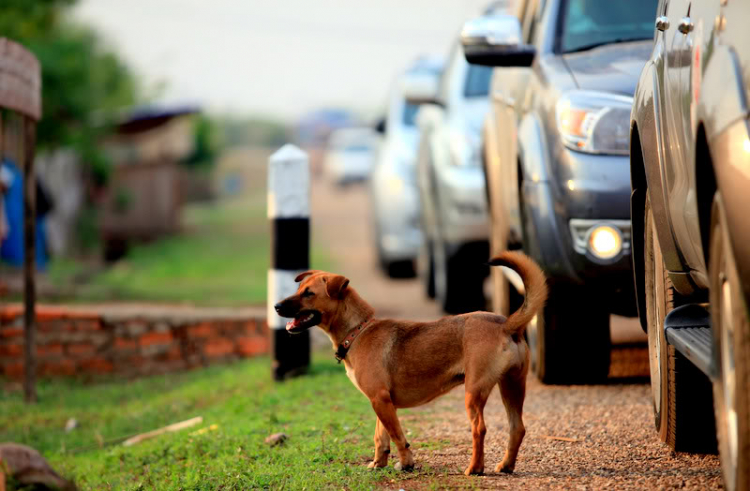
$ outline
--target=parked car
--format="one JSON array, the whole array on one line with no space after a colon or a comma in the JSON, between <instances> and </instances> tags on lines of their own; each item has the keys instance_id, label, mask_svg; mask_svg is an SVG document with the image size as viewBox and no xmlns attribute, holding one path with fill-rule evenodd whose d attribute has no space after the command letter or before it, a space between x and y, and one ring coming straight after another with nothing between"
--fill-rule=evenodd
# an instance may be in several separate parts
<instances>
[{"instance_id":1,"label":"parked car","mask_svg":"<svg viewBox=\"0 0 750 491\"><path fill-rule=\"evenodd\" d=\"M537 261L548 275L551 291L545 311L527 330L534 372L545 383L579 383L606 379L610 362L610 313L635 315L630 248L628 125L635 83L651 49L656 0L520 0L516 15L490 14L466 23L461 36L468 62L495 67L491 91L492 106L483 131L484 166L491 213L491 254L520 247ZM503 274L493 277L493 309L504 314L511 310L508 281Z\"/></svg>"},{"instance_id":2,"label":"parked car","mask_svg":"<svg viewBox=\"0 0 750 491\"><path fill-rule=\"evenodd\" d=\"M334 130L328 140L324 163L325 172L333 182L341 185L368 180L373 165L377 142L376 133L370 128L350 127Z\"/></svg>"},{"instance_id":3,"label":"parked car","mask_svg":"<svg viewBox=\"0 0 750 491\"><path fill-rule=\"evenodd\" d=\"M413 97L421 90L433 95L444 62L437 58L420 58L406 71L399 75L391 91L389 99L387 116L384 122L383 138L370 182L370 193L372 206L373 234L379 264L387 275L394 277L414 276L415 270L415 261L421 245L421 232L419 224L419 198L416 183L416 157L419 138L415 118L420 104L407 102L405 94L410 91Z\"/></svg>"},{"instance_id":4,"label":"parked car","mask_svg":"<svg viewBox=\"0 0 750 491\"><path fill-rule=\"evenodd\" d=\"M659 437L677 451L712 451L718 442L725 485L728 490L750 490L750 258L750 226L745 215L750 209L750 109L748 102L750 95L750 3L730 0L659 1L652 54L641 75L635 95L630 132L632 188L633 246L636 291L641 324L648 333L654 415Z\"/></svg>"},{"instance_id":5,"label":"parked car","mask_svg":"<svg viewBox=\"0 0 750 491\"><path fill-rule=\"evenodd\" d=\"M418 122L421 133L417 163L417 176L421 208L421 223L424 240L418 263L427 294L435 297L446 312L457 313L484 309L486 304L482 286L489 270L485 263L489 250L488 245L487 210L480 156L480 134L482 122L489 105L487 98L491 71L488 67L468 65L462 53L460 45L457 41L452 48L435 94L428 101L421 97L414 99L407 94L408 101L426 103L419 109Z\"/></svg>"}]
</instances>

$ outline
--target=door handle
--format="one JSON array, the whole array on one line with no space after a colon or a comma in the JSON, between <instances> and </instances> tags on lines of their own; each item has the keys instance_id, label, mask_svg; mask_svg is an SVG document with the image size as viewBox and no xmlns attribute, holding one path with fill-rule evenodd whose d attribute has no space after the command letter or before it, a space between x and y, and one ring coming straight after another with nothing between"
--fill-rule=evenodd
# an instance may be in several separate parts
<instances>
[{"instance_id":1,"label":"door handle","mask_svg":"<svg viewBox=\"0 0 750 491\"><path fill-rule=\"evenodd\" d=\"M669 22L669 18L665 16L659 16L656 20L655 25L656 29L660 31L665 31L669 28L670 24Z\"/></svg>"},{"instance_id":2,"label":"door handle","mask_svg":"<svg viewBox=\"0 0 750 491\"><path fill-rule=\"evenodd\" d=\"M692 21L690 17L683 17L680 22L678 26L678 30L683 34L687 34L693 31L694 27L694 23Z\"/></svg>"}]
</instances>

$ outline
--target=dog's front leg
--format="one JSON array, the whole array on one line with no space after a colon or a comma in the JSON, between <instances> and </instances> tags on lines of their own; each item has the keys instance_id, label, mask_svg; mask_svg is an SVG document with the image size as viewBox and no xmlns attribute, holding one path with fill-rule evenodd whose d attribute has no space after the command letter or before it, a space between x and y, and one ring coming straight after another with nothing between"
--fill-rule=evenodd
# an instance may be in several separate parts
<instances>
[{"instance_id":1,"label":"dog's front leg","mask_svg":"<svg viewBox=\"0 0 750 491\"><path fill-rule=\"evenodd\" d=\"M375 451L375 455L373 461L367 466L370 468L378 468L385 467L388 462L388 457L390 453L390 437L383 424L381 423L379 418L376 418L376 428L374 437Z\"/></svg>"},{"instance_id":2,"label":"dog's front leg","mask_svg":"<svg viewBox=\"0 0 750 491\"><path fill-rule=\"evenodd\" d=\"M371 398L371 404L379 420L398 449L400 462L394 467L398 470L411 470L414 466L414 461L413 456L402 430L393 404L389 393L385 388L377 392L375 396Z\"/></svg>"}]
</instances>

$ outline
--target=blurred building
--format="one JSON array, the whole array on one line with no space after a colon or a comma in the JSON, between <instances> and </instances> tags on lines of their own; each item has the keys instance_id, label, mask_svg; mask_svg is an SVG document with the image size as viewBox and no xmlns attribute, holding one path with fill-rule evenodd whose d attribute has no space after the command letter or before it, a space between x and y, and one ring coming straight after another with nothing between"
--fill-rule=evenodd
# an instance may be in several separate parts
<instances>
[{"instance_id":1,"label":"blurred building","mask_svg":"<svg viewBox=\"0 0 750 491\"><path fill-rule=\"evenodd\" d=\"M194 150L194 137L192 116L198 109L192 106L178 107L151 107L131 110L116 126L112 134L104 139L102 148L112 163L112 170L106 190L100 198L100 229L104 244L106 259L113 260L123 255L129 242L135 240L149 240L178 231L180 224L180 213L183 203L180 162L188 158Z\"/></svg>"},{"instance_id":2,"label":"blurred building","mask_svg":"<svg viewBox=\"0 0 750 491\"><path fill-rule=\"evenodd\" d=\"M326 145L331 132L337 129L357 125L357 119L351 112L341 109L328 108L314 111L307 114L300 119L295 126L294 133L297 144L308 153L310 160L310 167L313 175L319 175L322 171Z\"/></svg>"}]
</instances>

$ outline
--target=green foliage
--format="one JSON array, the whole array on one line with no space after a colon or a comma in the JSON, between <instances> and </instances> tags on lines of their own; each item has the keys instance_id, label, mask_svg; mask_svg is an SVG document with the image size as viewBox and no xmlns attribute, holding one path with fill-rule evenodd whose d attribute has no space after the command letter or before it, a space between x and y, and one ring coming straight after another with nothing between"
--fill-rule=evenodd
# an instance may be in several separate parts
<instances>
[{"instance_id":1,"label":"green foliage","mask_svg":"<svg viewBox=\"0 0 750 491\"><path fill-rule=\"evenodd\" d=\"M219 131L221 136L222 144L227 147L250 145L270 147L278 147L284 145L288 140L286 125L272 118L256 117L244 119L228 116L223 118L219 122Z\"/></svg>"},{"instance_id":2,"label":"green foliage","mask_svg":"<svg viewBox=\"0 0 750 491\"><path fill-rule=\"evenodd\" d=\"M0 4L0 34L24 45L36 55L42 66L42 95L43 117L37 128L37 141L40 148L68 146L75 148L86 162L93 168L97 180L106 180L106 162L96 146L99 136L108 130L107 122L111 121L118 109L134 103L136 98L136 82L131 72L114 52L108 50L90 28L73 24L65 19L66 10L77 0L3 0Z\"/></svg>"},{"instance_id":3,"label":"green foliage","mask_svg":"<svg viewBox=\"0 0 750 491\"><path fill-rule=\"evenodd\" d=\"M263 194L249 199L189 205L183 212L184 232L180 235L133 247L127 257L108 269L86 276L86 282L73 287L69 285L71 267L67 261L53 260L50 266L50 279L60 291L72 295L54 299L81 302L118 301L128 300L135 301L186 302L198 305L235 306L264 304L266 297L266 277L270 259L270 247ZM319 248L313 247L312 262L315 267L327 270L329 265Z\"/></svg>"},{"instance_id":4,"label":"green foliage","mask_svg":"<svg viewBox=\"0 0 750 491\"><path fill-rule=\"evenodd\" d=\"M114 199L113 205L115 213L124 214L130 209L132 205L133 199L132 193L126 188L119 187L114 190Z\"/></svg>"},{"instance_id":5,"label":"green foliage","mask_svg":"<svg viewBox=\"0 0 750 491\"><path fill-rule=\"evenodd\" d=\"M35 39L45 36L47 32L59 23L60 14L64 8L72 6L78 0L4 0L0 6L0 32L3 36L20 42L31 39Z\"/></svg>"},{"instance_id":6,"label":"green foliage","mask_svg":"<svg viewBox=\"0 0 750 491\"><path fill-rule=\"evenodd\" d=\"M195 118L194 129L194 142L195 148L193 154L186 162L188 165L197 167L199 166L204 167L213 165L217 156L218 150L216 128L215 123L207 116L201 114Z\"/></svg>"},{"instance_id":7,"label":"green foliage","mask_svg":"<svg viewBox=\"0 0 750 491\"><path fill-rule=\"evenodd\" d=\"M20 393L3 394L0 398L0 441L14 441L34 446L65 476L73 478L80 489L372 489L380 481L400 478L391 467L373 473L365 467L372 454L372 436L375 420L369 401L351 385L341 367L327 354L315 357L310 375L278 384L271 381L269 360L265 358L185 373L154 377L131 382L114 382L85 385L71 382L39 383L40 404L25 407ZM99 444L201 415L204 419L202 426L170 434L127 448L114 444L100 448ZM265 437L276 432L285 432L291 437L283 446L271 447L264 443ZM80 427L68 434L62 429L70 416L78 420ZM217 425L215 430L196 434L196 430Z\"/></svg>"}]
</instances>

